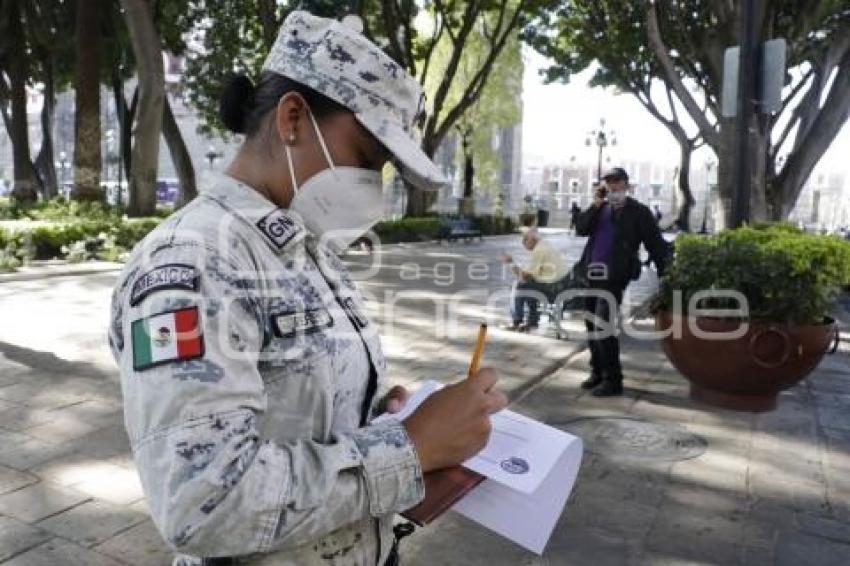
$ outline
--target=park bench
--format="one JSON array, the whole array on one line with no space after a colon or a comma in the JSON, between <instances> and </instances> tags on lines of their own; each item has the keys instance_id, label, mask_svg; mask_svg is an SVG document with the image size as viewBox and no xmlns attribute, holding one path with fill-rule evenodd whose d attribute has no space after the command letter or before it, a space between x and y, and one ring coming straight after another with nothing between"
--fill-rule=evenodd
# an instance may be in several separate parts
<instances>
[{"instance_id":1,"label":"park bench","mask_svg":"<svg viewBox=\"0 0 850 566\"><path fill-rule=\"evenodd\" d=\"M461 218L447 218L441 219L438 235L438 239L441 243L443 240L450 242L454 240L463 239L468 242L475 238L483 239L481 230L475 224L472 218L465 217Z\"/></svg>"}]
</instances>

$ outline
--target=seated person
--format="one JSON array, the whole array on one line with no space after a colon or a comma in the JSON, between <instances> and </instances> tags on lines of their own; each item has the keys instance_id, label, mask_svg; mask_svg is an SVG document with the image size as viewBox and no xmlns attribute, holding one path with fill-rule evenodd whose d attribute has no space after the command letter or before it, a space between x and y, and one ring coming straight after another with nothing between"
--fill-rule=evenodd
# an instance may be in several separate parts
<instances>
[{"instance_id":1,"label":"seated person","mask_svg":"<svg viewBox=\"0 0 850 566\"><path fill-rule=\"evenodd\" d=\"M556 294L557 285L568 273L567 263L561 253L548 242L542 239L536 229L529 229L523 233L522 242L523 246L532 253L527 267L523 268L515 264L512 257L508 254L504 254L502 260L506 263L511 265L511 270L519 278L515 289L512 313L512 323L507 329L517 331L527 331L538 327L539 318L538 305L540 294L550 297ZM526 304L529 311L527 324L523 324L524 315Z\"/></svg>"}]
</instances>

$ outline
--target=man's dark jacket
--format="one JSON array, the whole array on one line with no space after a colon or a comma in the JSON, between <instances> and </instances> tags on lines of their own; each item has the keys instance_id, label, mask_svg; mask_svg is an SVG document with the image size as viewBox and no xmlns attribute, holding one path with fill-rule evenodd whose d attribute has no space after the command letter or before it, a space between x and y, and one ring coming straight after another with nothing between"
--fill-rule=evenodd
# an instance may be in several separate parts
<instances>
[{"instance_id":1,"label":"man's dark jacket","mask_svg":"<svg viewBox=\"0 0 850 566\"><path fill-rule=\"evenodd\" d=\"M663 275L671 256L671 246L663 239L653 214L649 208L632 198L627 198L622 207L613 211L612 218L614 225L614 237L610 259L608 283L624 288L631 280L640 278L641 264L638 254L641 243L645 246L659 274ZM576 235L589 237L579 264L584 272L591 259L596 230L603 208L611 205L607 203L600 207L592 206L579 215L576 224Z\"/></svg>"}]
</instances>

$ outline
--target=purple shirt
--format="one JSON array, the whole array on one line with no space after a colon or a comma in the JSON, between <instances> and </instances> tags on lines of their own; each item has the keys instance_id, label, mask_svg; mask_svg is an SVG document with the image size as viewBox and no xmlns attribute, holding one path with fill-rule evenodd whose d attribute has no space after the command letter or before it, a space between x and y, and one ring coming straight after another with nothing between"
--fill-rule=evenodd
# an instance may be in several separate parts
<instances>
[{"instance_id":1,"label":"purple shirt","mask_svg":"<svg viewBox=\"0 0 850 566\"><path fill-rule=\"evenodd\" d=\"M593 248L591 252L591 263L601 263L609 266L613 248L615 232L615 226L613 220L613 214L611 205L605 204L602 208L598 222L595 229Z\"/></svg>"}]
</instances>

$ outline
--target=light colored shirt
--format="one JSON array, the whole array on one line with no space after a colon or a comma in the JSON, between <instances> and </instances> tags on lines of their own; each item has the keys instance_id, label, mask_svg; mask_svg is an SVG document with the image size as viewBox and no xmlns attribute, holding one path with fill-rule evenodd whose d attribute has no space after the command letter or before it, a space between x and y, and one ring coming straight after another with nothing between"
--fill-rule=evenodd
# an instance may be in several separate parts
<instances>
[{"instance_id":1,"label":"light colored shirt","mask_svg":"<svg viewBox=\"0 0 850 566\"><path fill-rule=\"evenodd\" d=\"M110 344L120 368L126 427L154 523L167 543L191 564L194 557L245 556L239 564L287 566L384 564L392 544L392 516L417 504L425 494L419 459L403 426L389 422L369 426L387 368L375 325L366 316L363 300L338 257L308 232L297 215L276 207L256 191L227 179L166 220L133 250L113 294Z\"/></svg>"},{"instance_id":2,"label":"light colored shirt","mask_svg":"<svg viewBox=\"0 0 850 566\"><path fill-rule=\"evenodd\" d=\"M531 273L535 281L542 283L553 283L563 278L567 273L567 265L565 260L561 253L553 246L545 240L539 240L532 251L529 263L524 271Z\"/></svg>"}]
</instances>

